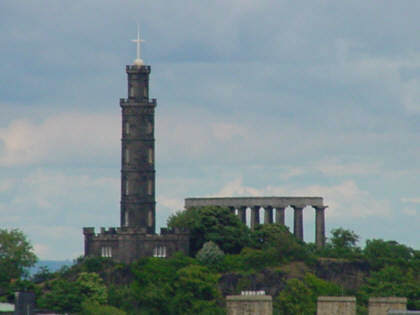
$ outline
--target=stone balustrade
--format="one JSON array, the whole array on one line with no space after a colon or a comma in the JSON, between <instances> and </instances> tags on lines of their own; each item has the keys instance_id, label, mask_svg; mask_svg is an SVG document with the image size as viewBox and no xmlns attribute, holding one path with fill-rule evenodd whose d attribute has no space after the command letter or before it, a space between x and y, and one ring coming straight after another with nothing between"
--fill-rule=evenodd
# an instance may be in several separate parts
<instances>
[{"instance_id":1,"label":"stone balustrade","mask_svg":"<svg viewBox=\"0 0 420 315\"><path fill-rule=\"evenodd\" d=\"M328 207L323 204L323 197L220 197L216 198L189 198L185 199L185 208L211 206L227 207L237 214L240 220L247 225L247 209L250 209L250 226L253 230L257 224L268 224L272 223L285 224L285 209L290 206L294 209L294 223L293 232L296 238L303 241L304 237L303 224L303 209L309 206L315 209L315 242L318 247L323 247L325 244L325 209ZM260 209L264 210L263 222L260 222Z\"/></svg>"}]
</instances>

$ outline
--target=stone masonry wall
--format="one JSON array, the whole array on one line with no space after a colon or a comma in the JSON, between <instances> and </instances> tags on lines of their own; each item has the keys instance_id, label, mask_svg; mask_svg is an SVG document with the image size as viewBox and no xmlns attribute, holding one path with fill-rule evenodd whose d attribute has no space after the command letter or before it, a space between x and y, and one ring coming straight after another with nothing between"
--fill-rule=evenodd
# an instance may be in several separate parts
<instances>
[{"instance_id":1,"label":"stone masonry wall","mask_svg":"<svg viewBox=\"0 0 420 315\"><path fill-rule=\"evenodd\" d=\"M369 298L369 315L387 315L389 310L406 310L407 298L395 297L373 297Z\"/></svg>"},{"instance_id":2,"label":"stone masonry wall","mask_svg":"<svg viewBox=\"0 0 420 315\"><path fill-rule=\"evenodd\" d=\"M241 295L235 296L226 296L227 308L227 314L230 315L272 315L272 297L267 295L251 295L247 296Z\"/></svg>"},{"instance_id":3,"label":"stone masonry wall","mask_svg":"<svg viewBox=\"0 0 420 315\"><path fill-rule=\"evenodd\" d=\"M114 261L129 264L141 258L154 256L156 248L165 248L165 257L171 256L177 252L182 252L188 256L189 250L189 233L182 231L174 231L171 233L164 229L162 235L154 234L148 234L142 229L118 228L111 228L107 230L103 229L100 233L95 234L93 228L84 228L85 242L85 256L103 256L102 250L105 248L110 249L108 252Z\"/></svg>"},{"instance_id":4,"label":"stone masonry wall","mask_svg":"<svg viewBox=\"0 0 420 315\"><path fill-rule=\"evenodd\" d=\"M317 309L317 315L356 315L356 297L338 297L322 296L318 298Z\"/></svg>"}]
</instances>

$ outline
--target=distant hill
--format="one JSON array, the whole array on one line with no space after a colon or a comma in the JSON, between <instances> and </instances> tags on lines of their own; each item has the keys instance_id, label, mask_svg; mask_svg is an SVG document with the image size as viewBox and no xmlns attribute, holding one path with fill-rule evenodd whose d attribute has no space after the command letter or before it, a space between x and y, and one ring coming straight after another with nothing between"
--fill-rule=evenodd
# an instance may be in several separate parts
<instances>
[{"instance_id":1,"label":"distant hill","mask_svg":"<svg viewBox=\"0 0 420 315\"><path fill-rule=\"evenodd\" d=\"M56 261L54 260L39 260L29 271L30 275L36 274L39 270L41 267L45 266L52 272L54 272L64 266L69 266L73 265L73 261L71 260Z\"/></svg>"}]
</instances>

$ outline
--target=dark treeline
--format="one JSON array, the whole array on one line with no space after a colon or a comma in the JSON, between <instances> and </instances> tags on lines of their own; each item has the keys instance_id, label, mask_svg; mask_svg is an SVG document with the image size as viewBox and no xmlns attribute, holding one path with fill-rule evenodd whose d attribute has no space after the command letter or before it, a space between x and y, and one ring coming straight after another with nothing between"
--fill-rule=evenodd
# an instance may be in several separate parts
<instances>
[{"instance_id":1,"label":"dark treeline","mask_svg":"<svg viewBox=\"0 0 420 315\"><path fill-rule=\"evenodd\" d=\"M409 309L420 309L420 252L397 242L377 239L368 240L363 248L358 246L358 235L351 231L341 228L333 230L324 248L318 250L314 244L298 242L285 226L274 224L259 225L253 232L246 226L228 209L216 207L207 207L180 212L169 218L167 226L188 228L191 233L190 256L179 254L169 258L144 258L130 265L119 264L105 258L79 258L73 266L64 268L54 273L44 268L30 278L24 271L36 261L29 243L19 231L0 230L0 301L11 301L14 292L20 290L31 290L37 294L37 307L64 313L83 314L225 314L224 294L240 294L241 290L253 290L255 285L250 279L258 279L263 274L268 274L274 279L279 276L279 283L271 283L267 290L273 296L274 314L316 314L316 298L321 295L356 295L358 303L358 314L367 314L366 307L369 296L407 296ZM354 263L354 267L364 265L363 276L360 285L346 285L346 274L336 278L328 276L329 271L319 272L322 262L333 263L337 266ZM235 282L226 283L226 279L240 279ZM259 289L264 288L264 283L258 283ZM15 237L6 237L13 232ZM18 239L17 245L11 246Z\"/></svg>"}]
</instances>

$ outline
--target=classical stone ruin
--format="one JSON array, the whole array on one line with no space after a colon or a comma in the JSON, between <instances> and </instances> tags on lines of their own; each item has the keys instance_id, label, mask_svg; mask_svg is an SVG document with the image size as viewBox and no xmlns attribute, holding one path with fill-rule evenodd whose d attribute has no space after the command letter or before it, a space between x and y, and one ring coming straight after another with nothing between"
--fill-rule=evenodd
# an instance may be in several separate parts
<instances>
[{"instance_id":1,"label":"classical stone ruin","mask_svg":"<svg viewBox=\"0 0 420 315\"><path fill-rule=\"evenodd\" d=\"M290 206L294 211L294 221L293 232L296 238L303 241L304 240L303 221L303 208L312 207L315 211L315 242L318 247L323 247L325 244L325 210L327 206L323 204L323 197L222 197L220 198L189 198L185 199L185 208L212 206L228 207L237 215L244 224L247 224L247 209L250 209L250 226L253 230L257 224L265 224L274 223L285 224L285 209ZM264 210L263 222L260 222L260 209Z\"/></svg>"}]
</instances>

